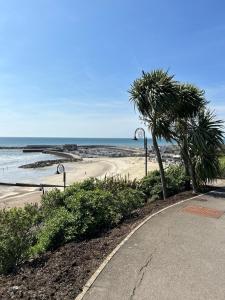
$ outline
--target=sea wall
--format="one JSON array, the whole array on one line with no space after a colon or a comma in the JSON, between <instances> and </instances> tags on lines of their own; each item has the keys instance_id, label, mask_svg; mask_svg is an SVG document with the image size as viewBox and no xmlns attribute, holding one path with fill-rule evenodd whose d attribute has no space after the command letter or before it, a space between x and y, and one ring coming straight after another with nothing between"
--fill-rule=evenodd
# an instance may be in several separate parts
<instances>
[{"instance_id":1,"label":"sea wall","mask_svg":"<svg viewBox=\"0 0 225 300\"><path fill-rule=\"evenodd\" d=\"M81 157L80 156L73 153L68 152L64 152L52 150L44 150L43 153L48 154L56 155L57 156L66 158L71 159L77 160L81 160Z\"/></svg>"},{"instance_id":2,"label":"sea wall","mask_svg":"<svg viewBox=\"0 0 225 300\"><path fill-rule=\"evenodd\" d=\"M79 156L72 153L56 151L52 150L46 150L41 152L47 154L55 155L59 157L62 157L62 159L50 160L46 160L38 161L33 163L27 164L20 166L20 168L40 168L50 166L61 163L72 162L74 162L82 160L83 159Z\"/></svg>"}]
</instances>

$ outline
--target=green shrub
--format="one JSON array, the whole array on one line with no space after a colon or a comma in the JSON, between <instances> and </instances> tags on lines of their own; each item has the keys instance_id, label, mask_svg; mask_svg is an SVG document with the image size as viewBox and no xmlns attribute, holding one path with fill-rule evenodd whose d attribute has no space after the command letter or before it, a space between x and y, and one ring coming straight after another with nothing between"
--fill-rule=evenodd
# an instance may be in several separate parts
<instances>
[{"instance_id":1,"label":"green shrub","mask_svg":"<svg viewBox=\"0 0 225 300\"><path fill-rule=\"evenodd\" d=\"M126 189L119 191L116 196L116 208L118 212L119 213L125 218L129 217L133 211L143 206L144 204L144 195L142 192L135 190L131 188L126 188Z\"/></svg>"},{"instance_id":2,"label":"green shrub","mask_svg":"<svg viewBox=\"0 0 225 300\"><path fill-rule=\"evenodd\" d=\"M29 205L22 209L13 209L0 211L0 273L6 273L11 271L19 264L32 255L36 255L45 251L54 249L72 240L78 240L95 235L103 230L106 230L116 225L123 219L131 216L132 212L142 206L147 197L154 201L162 197L162 192L160 175L159 171L153 171L139 181L131 181L127 178L115 177L106 177L102 180L91 178L86 180L81 183L76 183L69 187L63 192L56 189L47 193L43 196L40 210L37 206ZM179 166L170 166L165 173L169 194L173 194L181 191L184 187L186 179L183 167Z\"/></svg>"},{"instance_id":3,"label":"green shrub","mask_svg":"<svg viewBox=\"0 0 225 300\"><path fill-rule=\"evenodd\" d=\"M73 184L66 188L63 194L64 195L64 199L65 199L71 196L71 195L75 194L81 190L80 184L78 183L73 183Z\"/></svg>"},{"instance_id":4,"label":"green shrub","mask_svg":"<svg viewBox=\"0 0 225 300\"><path fill-rule=\"evenodd\" d=\"M96 179L96 187L99 189L107 190L113 193L115 193L118 191L120 191L127 188L131 188L136 189L137 187L137 181L135 180L129 180L129 178L125 177L115 176L117 177L106 177L103 179L102 180Z\"/></svg>"},{"instance_id":5,"label":"green shrub","mask_svg":"<svg viewBox=\"0 0 225 300\"><path fill-rule=\"evenodd\" d=\"M42 209L45 214L49 214L54 209L64 205L64 196L63 192L62 192L58 189L54 189L46 193L42 196L41 205Z\"/></svg>"},{"instance_id":6,"label":"green shrub","mask_svg":"<svg viewBox=\"0 0 225 300\"><path fill-rule=\"evenodd\" d=\"M37 237L37 243L32 249L32 253L35 254L41 253L47 250L52 250L65 243L75 238L76 234L76 230L75 221L73 215L63 207L60 207L53 210L52 212L45 221Z\"/></svg>"},{"instance_id":7,"label":"green shrub","mask_svg":"<svg viewBox=\"0 0 225 300\"><path fill-rule=\"evenodd\" d=\"M181 165L170 165L166 170L166 174L167 186L169 195L173 195L185 189L185 185L186 183L187 177L185 174L185 170L183 166Z\"/></svg>"},{"instance_id":8,"label":"green shrub","mask_svg":"<svg viewBox=\"0 0 225 300\"><path fill-rule=\"evenodd\" d=\"M64 194L64 198L67 198L73 195L82 190L87 191L91 191L97 188L96 181L98 180L95 178L88 178L81 182L78 182L74 183L68 187L66 189L63 194Z\"/></svg>"},{"instance_id":9,"label":"green shrub","mask_svg":"<svg viewBox=\"0 0 225 300\"><path fill-rule=\"evenodd\" d=\"M185 171L183 166L179 165L174 165L170 166L166 169L165 174L167 186L168 196L173 195L185 189L185 185L187 178L185 174ZM156 200L162 198L162 188L160 174L158 170L156 170L151 172L146 176L140 180L139 187L140 190L145 193L146 197L149 198Z\"/></svg>"},{"instance_id":10,"label":"green shrub","mask_svg":"<svg viewBox=\"0 0 225 300\"><path fill-rule=\"evenodd\" d=\"M157 198L161 198L162 194L161 181L160 174L158 170L154 170L156 171L149 172L148 175L141 179L139 183L138 189L143 192L146 196L148 199L149 197L151 198L153 197L157 199Z\"/></svg>"},{"instance_id":11,"label":"green shrub","mask_svg":"<svg viewBox=\"0 0 225 300\"><path fill-rule=\"evenodd\" d=\"M161 180L160 182L152 186L150 193L150 200L154 201L160 199L162 199L163 193L162 194L162 189Z\"/></svg>"},{"instance_id":12,"label":"green shrub","mask_svg":"<svg viewBox=\"0 0 225 300\"><path fill-rule=\"evenodd\" d=\"M85 180L80 183L79 182L79 186L81 190L90 191L94 190L96 187L96 179L92 177L90 178L89 178Z\"/></svg>"},{"instance_id":13,"label":"green shrub","mask_svg":"<svg viewBox=\"0 0 225 300\"><path fill-rule=\"evenodd\" d=\"M77 235L82 236L89 236L96 233L100 230L104 228L109 228L119 222L122 216L117 212L115 210L115 201L113 196L110 192L96 189L92 191L86 191L82 190L66 199L66 204L67 208L73 215L75 219L76 225Z\"/></svg>"},{"instance_id":14,"label":"green shrub","mask_svg":"<svg viewBox=\"0 0 225 300\"><path fill-rule=\"evenodd\" d=\"M86 191L103 190L109 191L113 193L115 193L120 190L122 190L126 188L131 188L136 189L137 187L137 181L135 180L132 181L128 179L130 178L117 176L115 177L106 177L103 179L93 178L89 178L79 183L75 183L68 187L63 194L65 199L73 195L82 190Z\"/></svg>"},{"instance_id":15,"label":"green shrub","mask_svg":"<svg viewBox=\"0 0 225 300\"><path fill-rule=\"evenodd\" d=\"M30 247L34 244L35 240L36 232L37 227L35 226L39 221L39 211L37 206L27 205L24 209L20 208L13 208L9 210L1 210L0 213L0 273L7 273L13 270L17 265L21 263L26 259L27 259L30 253Z\"/></svg>"},{"instance_id":16,"label":"green shrub","mask_svg":"<svg viewBox=\"0 0 225 300\"><path fill-rule=\"evenodd\" d=\"M53 209L49 215L48 214L38 235L38 242L33 248L33 253L35 254L54 249L59 246L71 240L77 240L92 236L103 230L110 228L120 222L122 218L125 218L131 215L132 211L142 206L143 204L143 193L133 189L129 188L117 192L116 196L109 192L97 189L93 190L80 190L75 188L74 193L70 196L64 199L65 207L60 207Z\"/></svg>"}]
</instances>

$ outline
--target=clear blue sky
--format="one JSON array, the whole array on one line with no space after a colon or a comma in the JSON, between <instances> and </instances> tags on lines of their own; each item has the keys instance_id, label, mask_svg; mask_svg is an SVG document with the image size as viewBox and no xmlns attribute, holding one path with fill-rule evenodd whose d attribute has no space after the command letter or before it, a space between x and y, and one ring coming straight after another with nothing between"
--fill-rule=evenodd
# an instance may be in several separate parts
<instances>
[{"instance_id":1,"label":"clear blue sky","mask_svg":"<svg viewBox=\"0 0 225 300\"><path fill-rule=\"evenodd\" d=\"M190 1L170 0L57 0L0 0L0 136L57 136L80 137L129 137L140 123L138 117L129 101L128 89L133 80L139 76L142 69L148 71L157 68L169 69L171 73L175 74L177 79L194 83L205 89L212 106L221 118L225 118L225 2L221 0L195 0Z\"/></svg>"}]
</instances>

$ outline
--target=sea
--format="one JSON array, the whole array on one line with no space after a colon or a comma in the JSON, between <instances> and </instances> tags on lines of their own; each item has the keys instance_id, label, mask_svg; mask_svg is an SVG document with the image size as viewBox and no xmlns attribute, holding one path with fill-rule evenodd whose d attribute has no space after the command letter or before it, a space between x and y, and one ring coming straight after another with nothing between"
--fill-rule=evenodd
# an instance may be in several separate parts
<instances>
[{"instance_id":1,"label":"sea","mask_svg":"<svg viewBox=\"0 0 225 300\"><path fill-rule=\"evenodd\" d=\"M131 138L67 138L61 137L63 138L47 137L0 137L0 147L23 147L29 145L61 145L66 144L89 145L106 145L117 146L138 147L143 147L143 141L142 139L134 140ZM163 140L159 140L159 144L164 144L167 143ZM148 144L152 144L152 140L148 138Z\"/></svg>"},{"instance_id":2,"label":"sea","mask_svg":"<svg viewBox=\"0 0 225 300\"><path fill-rule=\"evenodd\" d=\"M58 158L54 155L38 153L25 153L20 149L0 149L0 182L7 182L14 183L19 182L26 183L26 182L39 184L43 182L43 178L51 175L56 172L56 166L53 166L35 169L27 169L19 168L19 166L26 164L35 162L41 160L49 160ZM24 147L28 145L60 145L67 144L90 145L105 145L118 146L135 147L139 148L143 147L143 139L139 139L136 141L131 138L57 138L49 137L51 138L43 137L0 137L0 147ZM147 144L151 145L152 143L151 139L149 139ZM165 141L162 140L158 142L161 144L165 144Z\"/></svg>"}]
</instances>

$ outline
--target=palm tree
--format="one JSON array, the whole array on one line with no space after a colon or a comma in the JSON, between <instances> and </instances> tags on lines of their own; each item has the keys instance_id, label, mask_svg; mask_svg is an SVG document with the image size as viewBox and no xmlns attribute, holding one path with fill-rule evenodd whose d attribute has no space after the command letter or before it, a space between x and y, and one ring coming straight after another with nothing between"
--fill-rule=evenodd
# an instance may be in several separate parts
<instances>
[{"instance_id":1,"label":"palm tree","mask_svg":"<svg viewBox=\"0 0 225 300\"><path fill-rule=\"evenodd\" d=\"M212 181L220 175L219 152L222 148L224 141L223 139L224 135L223 127L224 121L215 119L215 114L207 110L201 110L196 117L191 119L191 129L189 133L188 140L189 145L190 149L190 153L192 160L194 168L194 174L196 178L197 185L206 184L207 181Z\"/></svg>"},{"instance_id":2,"label":"palm tree","mask_svg":"<svg viewBox=\"0 0 225 300\"><path fill-rule=\"evenodd\" d=\"M187 177L191 177L192 181L193 192L196 193L197 191L197 185L196 178L194 172L194 168L190 153L190 150L188 138L190 133L190 120L194 118L199 112L204 109L207 103L204 96L204 91L195 86L191 84L178 83L178 92L177 96L178 100L176 105L170 110L170 114L172 114L168 117L174 120L168 123L170 129L167 128L167 133L165 136L168 141L175 140L180 148L181 154L184 164ZM186 186L189 187L191 181L187 181Z\"/></svg>"},{"instance_id":3,"label":"palm tree","mask_svg":"<svg viewBox=\"0 0 225 300\"><path fill-rule=\"evenodd\" d=\"M135 108L137 108L142 118L146 123L152 134L153 145L156 153L157 159L159 165L162 187L163 195L164 200L167 195L166 186L166 182L164 170L161 156L160 151L158 145L157 138L165 136L168 119L167 117L168 111L174 105L177 94L177 83L173 79L174 76L171 76L166 72L160 69L149 72L142 72L142 76L134 81L129 91L130 95L130 99L134 104Z\"/></svg>"},{"instance_id":4,"label":"palm tree","mask_svg":"<svg viewBox=\"0 0 225 300\"><path fill-rule=\"evenodd\" d=\"M189 118L177 118L170 130L171 137L176 141L180 148L184 163L187 175L191 176L193 192L197 192L201 184L214 179L218 176L220 171L219 162L219 151L224 143L223 138L223 121L215 119L215 115L204 107L205 100L203 98L202 105L199 106L199 111Z\"/></svg>"}]
</instances>

